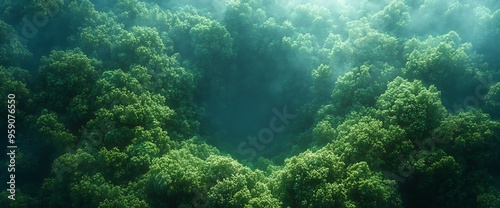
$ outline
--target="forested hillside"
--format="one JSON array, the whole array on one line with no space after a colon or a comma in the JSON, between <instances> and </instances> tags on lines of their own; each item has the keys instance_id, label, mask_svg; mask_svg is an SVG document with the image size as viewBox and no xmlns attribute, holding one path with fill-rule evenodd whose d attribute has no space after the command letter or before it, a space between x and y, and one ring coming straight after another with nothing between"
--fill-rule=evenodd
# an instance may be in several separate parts
<instances>
[{"instance_id":1,"label":"forested hillside","mask_svg":"<svg viewBox=\"0 0 500 208\"><path fill-rule=\"evenodd\" d=\"M3 0L0 4L0 91L2 107L0 125L4 133L2 149L9 153L15 135L15 171L7 170L13 159L8 153L2 157L0 207L176 207L251 208L410 207L469 207L500 208L500 2L493 0L395 0L319 1L293 0ZM8 182L15 173L15 190Z\"/></svg>"}]
</instances>

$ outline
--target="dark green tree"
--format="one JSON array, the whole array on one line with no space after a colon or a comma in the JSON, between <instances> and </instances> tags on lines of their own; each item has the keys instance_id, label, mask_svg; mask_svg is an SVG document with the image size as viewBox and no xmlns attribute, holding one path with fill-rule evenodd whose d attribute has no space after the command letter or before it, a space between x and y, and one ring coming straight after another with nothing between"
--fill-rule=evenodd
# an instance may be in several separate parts
<instances>
[{"instance_id":1,"label":"dark green tree","mask_svg":"<svg viewBox=\"0 0 500 208\"><path fill-rule=\"evenodd\" d=\"M100 62L95 59L89 58L79 49L72 49L74 50L60 51L52 51L50 55L42 57L39 72L38 93L36 96L39 102L43 102L51 110L57 113L66 113L71 100L77 96L80 95L89 93L97 79L98 75Z\"/></svg>"},{"instance_id":2,"label":"dark green tree","mask_svg":"<svg viewBox=\"0 0 500 208\"><path fill-rule=\"evenodd\" d=\"M499 118L500 116L500 112L497 110L500 109L500 82L498 82L490 86L488 93L484 96L486 106L485 107L485 111L489 113L493 118Z\"/></svg>"},{"instance_id":3,"label":"dark green tree","mask_svg":"<svg viewBox=\"0 0 500 208\"><path fill-rule=\"evenodd\" d=\"M443 133L443 148L446 152L454 157L461 162L465 164L470 168L477 169L485 168L489 165L498 157L500 145L500 123L491 119L488 115L478 110L460 111L457 115L452 115L444 119L438 130Z\"/></svg>"},{"instance_id":4,"label":"dark green tree","mask_svg":"<svg viewBox=\"0 0 500 208\"><path fill-rule=\"evenodd\" d=\"M18 66L25 61L29 60L33 54L26 48L28 47L20 41L22 40L13 27L2 20L0 20L0 65L4 67L14 66Z\"/></svg>"}]
</instances>

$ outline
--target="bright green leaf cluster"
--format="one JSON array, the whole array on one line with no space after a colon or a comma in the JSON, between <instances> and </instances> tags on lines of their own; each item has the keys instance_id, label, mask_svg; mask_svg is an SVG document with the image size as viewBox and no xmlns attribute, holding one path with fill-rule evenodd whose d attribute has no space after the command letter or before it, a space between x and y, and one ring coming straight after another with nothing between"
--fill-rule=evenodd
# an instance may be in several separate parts
<instances>
[{"instance_id":1,"label":"bright green leaf cluster","mask_svg":"<svg viewBox=\"0 0 500 208\"><path fill-rule=\"evenodd\" d=\"M401 207L401 202L395 188L395 182L388 180L384 180L380 174L371 171L365 162L357 163L350 165L346 165L341 158L328 149L322 149L316 152L307 151L299 155L286 160L284 168L278 172L276 184L276 192L284 203L283 206L296 207L327 207L331 206L338 207Z\"/></svg>"},{"instance_id":2,"label":"bright green leaf cluster","mask_svg":"<svg viewBox=\"0 0 500 208\"><path fill-rule=\"evenodd\" d=\"M376 106L378 113L377 113L381 120L391 125L397 125L404 130L408 138L413 139L421 139L426 137L436 127L437 127L446 114L446 110L441 103L440 92L433 86L426 88L421 81L417 81L410 82L400 77L396 77L392 82L388 83L388 89L377 99Z\"/></svg>"}]
</instances>

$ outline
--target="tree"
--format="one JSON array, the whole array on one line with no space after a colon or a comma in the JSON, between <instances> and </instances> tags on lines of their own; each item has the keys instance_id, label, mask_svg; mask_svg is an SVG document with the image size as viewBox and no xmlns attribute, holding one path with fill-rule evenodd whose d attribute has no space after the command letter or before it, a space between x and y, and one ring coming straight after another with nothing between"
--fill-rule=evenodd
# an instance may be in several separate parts
<instances>
[{"instance_id":1,"label":"tree","mask_svg":"<svg viewBox=\"0 0 500 208\"><path fill-rule=\"evenodd\" d=\"M358 66L362 64L373 63L377 63L381 64L388 63L394 66L400 66L399 61L397 58L401 50L396 37L377 31L371 28L367 19L363 18L359 20L350 22L348 24L349 42L352 48L354 66Z\"/></svg>"},{"instance_id":2,"label":"tree","mask_svg":"<svg viewBox=\"0 0 500 208\"><path fill-rule=\"evenodd\" d=\"M126 73L120 70L105 71L99 80L98 80L93 92L93 96L95 100L91 108L94 109L95 117L88 122L85 126L85 130L88 132L88 136L97 140L103 141L105 146L109 148L115 147L124 148L132 141L135 127L141 127L147 130L159 127L166 130L170 118L175 112L165 105L165 98L160 95L151 93L142 86L137 79Z\"/></svg>"},{"instance_id":3,"label":"tree","mask_svg":"<svg viewBox=\"0 0 500 208\"><path fill-rule=\"evenodd\" d=\"M341 181L345 176L345 165L338 156L329 151L323 151L314 153L309 150L297 156L287 159L283 168L276 177L277 185L275 192L283 203L283 206L298 207L315 207L315 203L320 201L313 200L331 200L335 196L342 196L344 189L341 185ZM320 192L325 194L332 194L333 196L318 197L314 197L315 193L326 184L338 184L330 186L333 190ZM334 203L336 207L346 207L347 197L344 196L337 199L338 201ZM337 192L331 193L333 191Z\"/></svg>"},{"instance_id":4,"label":"tree","mask_svg":"<svg viewBox=\"0 0 500 208\"><path fill-rule=\"evenodd\" d=\"M469 192L465 185L466 177L463 164L461 164L452 156L447 155L444 151L440 150L429 153L419 153L415 160L415 171L414 176L408 182L409 185L415 185L411 187L413 195L408 197L407 201L415 201L416 206L441 207L451 207L464 205L471 206L470 202L473 201L466 197L466 193Z\"/></svg>"},{"instance_id":5,"label":"tree","mask_svg":"<svg viewBox=\"0 0 500 208\"><path fill-rule=\"evenodd\" d=\"M117 40L119 35L127 32L123 29L124 25L110 19L102 24L98 25L94 25L83 27L79 29L77 45L86 53L91 55L93 57L98 57L103 60L108 60L112 58L111 51L115 49L116 45L115 44ZM105 66L106 68L110 67L114 67L118 64L111 62L112 63L105 62L103 63L110 66Z\"/></svg>"},{"instance_id":6,"label":"tree","mask_svg":"<svg viewBox=\"0 0 500 208\"><path fill-rule=\"evenodd\" d=\"M230 157L218 155L217 151L206 145L202 144L194 144L190 141L184 143L181 149L172 150L167 154L159 158L153 160L150 171L145 175L148 185L146 190L153 206L195 206L218 207L245 207L251 205L258 207L270 207L274 205L279 205L280 203L271 193L264 180L264 175L259 171L254 172Z\"/></svg>"},{"instance_id":7,"label":"tree","mask_svg":"<svg viewBox=\"0 0 500 208\"><path fill-rule=\"evenodd\" d=\"M347 167L347 176L343 184L347 187L347 195L354 205L353 207L394 207L402 207L401 200L396 188L396 182L392 180L388 180L383 178L381 173L371 171L366 162L360 162Z\"/></svg>"},{"instance_id":8,"label":"tree","mask_svg":"<svg viewBox=\"0 0 500 208\"><path fill-rule=\"evenodd\" d=\"M48 110L44 109L41 114L36 120L35 125L39 133L40 137L48 143L61 149L73 147L77 141L77 137L70 133L68 129L60 122L56 113L50 112Z\"/></svg>"},{"instance_id":9,"label":"tree","mask_svg":"<svg viewBox=\"0 0 500 208\"><path fill-rule=\"evenodd\" d=\"M0 64L0 83L2 83L0 86L0 94L6 97L0 103L7 108L1 114L4 118L8 118L7 116L9 104L11 106L10 108L17 120L16 121L20 123L15 125L19 126L24 121L20 120L25 118L26 114L31 113L33 108L31 108L33 103L30 90L28 87L28 83L31 81L31 77L28 71L22 69L17 67L5 67ZM0 125L6 127L8 120L4 119L0 121ZM10 104L8 100L9 95L14 96Z\"/></svg>"},{"instance_id":10,"label":"tree","mask_svg":"<svg viewBox=\"0 0 500 208\"><path fill-rule=\"evenodd\" d=\"M362 65L359 67L353 68L341 76L337 78L334 89L331 94L332 102L335 108L338 110L339 114L346 114L353 110L358 110L363 107L374 107L376 100L376 95L382 94L386 87L384 81L392 79L395 69L387 65L378 67L373 65Z\"/></svg>"},{"instance_id":11,"label":"tree","mask_svg":"<svg viewBox=\"0 0 500 208\"><path fill-rule=\"evenodd\" d=\"M252 7L251 2L239 1L235 0L231 0L226 2L226 10L224 13L224 22L227 28L231 33L236 40L242 40L247 37L246 33L253 30L256 25L258 25L266 20L264 11L260 9L254 8ZM237 41L235 42L241 42Z\"/></svg>"},{"instance_id":12,"label":"tree","mask_svg":"<svg viewBox=\"0 0 500 208\"><path fill-rule=\"evenodd\" d=\"M204 176L206 181L205 184L214 184L208 191L207 201L209 207L250 207L254 206L261 207L269 207L282 204L271 194L271 192L266 184L267 183L266 179L261 171L253 171L249 168L244 166L233 159L228 157L212 155L207 158L206 161L207 170Z\"/></svg>"},{"instance_id":13,"label":"tree","mask_svg":"<svg viewBox=\"0 0 500 208\"><path fill-rule=\"evenodd\" d=\"M489 192L479 195L477 200L478 200L479 207L493 207L500 206L500 194L497 189L494 191Z\"/></svg>"},{"instance_id":14,"label":"tree","mask_svg":"<svg viewBox=\"0 0 500 208\"><path fill-rule=\"evenodd\" d=\"M110 22L113 17L103 12L97 11L94 4L89 0L76 0L67 3L67 8L62 11L61 19L67 20L66 24L70 26L69 31L77 31L80 27L83 28L91 26L95 26Z\"/></svg>"},{"instance_id":15,"label":"tree","mask_svg":"<svg viewBox=\"0 0 500 208\"><path fill-rule=\"evenodd\" d=\"M282 41L285 47L290 50L288 60L294 64L294 65L298 65L302 67L310 69L320 64L320 60L321 54L319 54L319 44L317 39L315 35L310 33L299 33L290 37L286 37L288 36L283 37Z\"/></svg>"},{"instance_id":16,"label":"tree","mask_svg":"<svg viewBox=\"0 0 500 208\"><path fill-rule=\"evenodd\" d=\"M200 167L203 167L203 160L193 155L185 149L178 150L173 150L161 157L153 160L150 170L146 175L148 183L147 193L152 206L176 207L182 204L191 205L205 202L206 196L196 194L201 194L206 193L208 187L205 187L202 181L202 173Z\"/></svg>"},{"instance_id":17,"label":"tree","mask_svg":"<svg viewBox=\"0 0 500 208\"><path fill-rule=\"evenodd\" d=\"M486 105L485 107L485 111L489 113L493 118L497 118L500 117L500 112L499 114L498 109L500 109L500 82L497 82L491 86L488 92L484 97Z\"/></svg>"},{"instance_id":18,"label":"tree","mask_svg":"<svg viewBox=\"0 0 500 208\"><path fill-rule=\"evenodd\" d=\"M382 10L372 16L373 19L371 25L375 28L393 35L403 36L407 34L407 29L410 19L410 7L406 5L404 1L393 1Z\"/></svg>"},{"instance_id":19,"label":"tree","mask_svg":"<svg viewBox=\"0 0 500 208\"><path fill-rule=\"evenodd\" d=\"M416 80L412 82L410 82L400 77L397 77L387 85L387 89L377 100L376 105L378 117L387 124L397 125L405 131L407 138L411 139L412 141L416 139L423 139L428 137L433 129L438 126L446 114L446 110L441 103L440 96L440 92L433 86L426 88L421 81Z\"/></svg>"},{"instance_id":20,"label":"tree","mask_svg":"<svg viewBox=\"0 0 500 208\"><path fill-rule=\"evenodd\" d=\"M124 207L150 207L145 201L140 199L133 194L127 193L125 189L119 186L114 185L105 180L101 174L97 173L97 174L90 176L87 175L83 176L81 180L75 183L71 187L71 198L73 207L113 207L117 206Z\"/></svg>"},{"instance_id":21,"label":"tree","mask_svg":"<svg viewBox=\"0 0 500 208\"><path fill-rule=\"evenodd\" d=\"M207 22L201 22L195 25L189 32L194 50L195 58L199 59L203 63L212 61L219 62L223 61L233 56L233 39L230 34L225 27L218 22L214 21L209 21Z\"/></svg>"},{"instance_id":22,"label":"tree","mask_svg":"<svg viewBox=\"0 0 500 208\"><path fill-rule=\"evenodd\" d=\"M45 179L41 189L42 191L40 197L42 206L59 207L72 207L71 190L72 184L79 181L84 176L90 174L94 174L96 170L95 168L97 164L94 155L93 155L83 149L91 150L90 146L84 145L72 153L65 153L54 160L52 168L52 176Z\"/></svg>"},{"instance_id":23,"label":"tree","mask_svg":"<svg viewBox=\"0 0 500 208\"><path fill-rule=\"evenodd\" d=\"M478 110L460 111L457 115L452 115L443 120L438 129L443 133L443 149L458 160L466 164L468 168L480 169L484 168L491 164L499 156L500 140L500 123L491 119L488 115Z\"/></svg>"},{"instance_id":24,"label":"tree","mask_svg":"<svg viewBox=\"0 0 500 208\"><path fill-rule=\"evenodd\" d=\"M60 0L56 0L38 1L29 1L23 0L24 11L28 16L32 16L36 14L36 13L40 13L48 17L52 17L53 16L62 9L64 2Z\"/></svg>"},{"instance_id":25,"label":"tree","mask_svg":"<svg viewBox=\"0 0 500 208\"><path fill-rule=\"evenodd\" d=\"M124 151L120 151L116 146L108 150L104 146L96 153L96 160L100 162L97 168L104 179L114 184L122 185L127 183L126 179L132 181L138 174L131 171L129 163L130 159L128 154Z\"/></svg>"},{"instance_id":26,"label":"tree","mask_svg":"<svg viewBox=\"0 0 500 208\"><path fill-rule=\"evenodd\" d=\"M480 33L483 38L478 39L481 41L477 44L478 46L478 52L485 54L485 59L487 59L490 64L497 67L500 65L500 60L499 62L495 55L499 53L498 43L490 40L493 40L500 35L500 31L494 28L498 28L500 23L500 11L497 9L496 11L492 11L491 14L484 17L484 27L479 29Z\"/></svg>"},{"instance_id":27,"label":"tree","mask_svg":"<svg viewBox=\"0 0 500 208\"><path fill-rule=\"evenodd\" d=\"M237 40L233 41L233 45L237 46L241 44L244 46L248 46L248 50L256 50L260 54L267 58L271 59L277 62L283 62L281 55L282 53L286 53L286 47L282 40L284 36L291 37L294 32L294 28L291 22L287 20L280 24L274 17L270 17L253 31L252 38L246 38L247 44L238 43ZM245 48L235 48L235 52L240 51Z\"/></svg>"},{"instance_id":28,"label":"tree","mask_svg":"<svg viewBox=\"0 0 500 208\"><path fill-rule=\"evenodd\" d=\"M337 136L327 147L340 156L347 166L362 161L366 162L371 169L377 170L396 171L399 163L399 156L409 154L413 150L413 146L411 142L405 138L405 131L394 124L384 128L383 122L369 116L361 116L347 120L336 128Z\"/></svg>"},{"instance_id":29,"label":"tree","mask_svg":"<svg viewBox=\"0 0 500 208\"><path fill-rule=\"evenodd\" d=\"M113 59L117 65L116 66L123 69L129 68L131 66L136 64L145 66L154 56L161 54L165 54L167 49L160 35L156 29L149 27L134 26L128 31L124 31L117 35L116 42L112 46L111 52L114 56L113 55Z\"/></svg>"},{"instance_id":30,"label":"tree","mask_svg":"<svg viewBox=\"0 0 500 208\"><path fill-rule=\"evenodd\" d=\"M95 59L89 58L79 49L72 49L74 50L60 51L52 51L50 55L42 57L39 72L39 79L38 90L39 92L36 96L39 102L45 102L49 109L59 113L63 113L67 112L67 107L72 99L78 95L90 93L90 90L97 79L100 62Z\"/></svg>"},{"instance_id":31,"label":"tree","mask_svg":"<svg viewBox=\"0 0 500 208\"><path fill-rule=\"evenodd\" d=\"M456 32L450 31L449 33L435 38L430 37L423 41L419 41L415 39L408 40L405 44L405 54L407 60L403 69L404 76L411 79L418 79L429 85L432 84L443 92L443 97L447 99L457 99L458 95L466 95L474 89L479 83L472 78L482 76L481 71L481 65L479 61L476 57L470 43L461 43L461 38ZM454 82L442 82L442 80L457 80Z\"/></svg>"},{"instance_id":32,"label":"tree","mask_svg":"<svg viewBox=\"0 0 500 208\"><path fill-rule=\"evenodd\" d=\"M118 0L117 2L112 9L112 11L116 14L117 18L116 18L119 22L123 22L127 24L127 28L131 26L134 21L138 21L137 20L141 23L146 19L149 12L148 8L146 3L141 1L135 0Z\"/></svg>"},{"instance_id":33,"label":"tree","mask_svg":"<svg viewBox=\"0 0 500 208\"><path fill-rule=\"evenodd\" d=\"M285 166L275 175L276 185L274 190L283 202L283 206L298 207L355 207L359 206L364 207L401 207L401 201L396 191L395 181L384 180L380 174L371 171L365 162L358 163L351 165L346 165L339 156L327 149L323 148L316 152L307 151L297 156L290 158L285 161Z\"/></svg>"},{"instance_id":34,"label":"tree","mask_svg":"<svg viewBox=\"0 0 500 208\"><path fill-rule=\"evenodd\" d=\"M322 6L314 5L310 3L305 4L298 4L293 10L290 16L290 20L297 31L306 31L310 33L315 34L320 40L324 40L327 37L331 30L335 29L334 21L331 19L331 15L329 10Z\"/></svg>"},{"instance_id":35,"label":"tree","mask_svg":"<svg viewBox=\"0 0 500 208\"><path fill-rule=\"evenodd\" d=\"M336 138L336 130L332 125L330 121L329 122L330 118L325 118L317 123L313 129L312 134L314 138L315 145L325 145L330 142Z\"/></svg>"},{"instance_id":36,"label":"tree","mask_svg":"<svg viewBox=\"0 0 500 208\"><path fill-rule=\"evenodd\" d=\"M330 95L333 89L334 83L333 71L330 66L324 64L320 64L316 69L312 70L311 74L313 78L313 83L312 90L315 95L314 94L316 101L317 99L318 104L322 104L329 100L328 98Z\"/></svg>"},{"instance_id":37,"label":"tree","mask_svg":"<svg viewBox=\"0 0 500 208\"><path fill-rule=\"evenodd\" d=\"M2 20L0 20L0 65L4 67L14 66L18 66L25 61L29 60L31 58L32 54L27 48L25 44L22 43L20 38L17 34L13 27Z\"/></svg>"}]
</instances>

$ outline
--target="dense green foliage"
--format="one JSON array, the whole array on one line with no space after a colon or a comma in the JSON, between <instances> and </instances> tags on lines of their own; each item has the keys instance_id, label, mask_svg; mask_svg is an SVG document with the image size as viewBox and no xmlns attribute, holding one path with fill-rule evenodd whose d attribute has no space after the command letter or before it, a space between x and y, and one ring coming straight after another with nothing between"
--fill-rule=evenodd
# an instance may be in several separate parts
<instances>
[{"instance_id":1,"label":"dense green foliage","mask_svg":"<svg viewBox=\"0 0 500 208\"><path fill-rule=\"evenodd\" d=\"M350 207L500 207L500 44L500 4L494 0L419 0L351 1L219 0L212 1L94 0L4 0L0 5L0 91L2 106L7 106L7 94L16 94L16 201L10 200L6 191L1 194L0 207L211 207L215 208ZM1 181L8 181L10 175L2 170ZM8 120L0 119L0 127L5 128ZM2 163L8 164L8 158L2 157Z\"/></svg>"}]
</instances>

